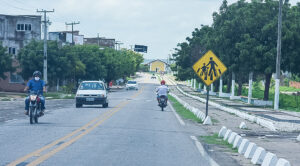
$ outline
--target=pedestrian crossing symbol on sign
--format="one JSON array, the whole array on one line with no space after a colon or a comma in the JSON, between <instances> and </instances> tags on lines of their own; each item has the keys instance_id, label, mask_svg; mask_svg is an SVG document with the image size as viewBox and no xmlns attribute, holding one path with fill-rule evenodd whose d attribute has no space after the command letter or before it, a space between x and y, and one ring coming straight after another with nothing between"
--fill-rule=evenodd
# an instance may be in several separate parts
<instances>
[{"instance_id":1,"label":"pedestrian crossing symbol on sign","mask_svg":"<svg viewBox=\"0 0 300 166\"><path fill-rule=\"evenodd\" d=\"M207 86L208 86L220 77L227 69L226 67L210 49L209 51L204 54L193 66L193 69L196 73L203 81Z\"/></svg>"}]
</instances>

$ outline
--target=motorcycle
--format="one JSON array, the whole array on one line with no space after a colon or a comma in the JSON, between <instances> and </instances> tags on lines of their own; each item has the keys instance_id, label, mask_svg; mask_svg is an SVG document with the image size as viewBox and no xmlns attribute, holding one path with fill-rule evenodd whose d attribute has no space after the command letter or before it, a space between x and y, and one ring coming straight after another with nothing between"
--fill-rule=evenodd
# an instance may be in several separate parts
<instances>
[{"instance_id":1,"label":"motorcycle","mask_svg":"<svg viewBox=\"0 0 300 166\"><path fill-rule=\"evenodd\" d=\"M28 115L30 119L30 124L37 123L38 123L38 119L41 115L41 102L40 97L41 93L34 91L29 91L29 113Z\"/></svg>"},{"instance_id":2,"label":"motorcycle","mask_svg":"<svg viewBox=\"0 0 300 166\"><path fill-rule=\"evenodd\" d=\"M164 111L164 109L167 105L167 97L163 95L159 97L159 106L161 107L161 111Z\"/></svg>"}]
</instances>

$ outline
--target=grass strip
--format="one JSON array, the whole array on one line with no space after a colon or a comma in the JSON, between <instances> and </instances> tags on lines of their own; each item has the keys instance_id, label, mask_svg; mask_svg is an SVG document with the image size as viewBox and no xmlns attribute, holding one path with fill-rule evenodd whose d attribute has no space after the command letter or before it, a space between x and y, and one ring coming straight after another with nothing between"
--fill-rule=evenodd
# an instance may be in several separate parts
<instances>
[{"instance_id":1,"label":"grass strip","mask_svg":"<svg viewBox=\"0 0 300 166\"><path fill-rule=\"evenodd\" d=\"M46 97L51 97L51 99L74 99L75 98L75 94L67 95L63 93L55 92L48 92L43 95Z\"/></svg>"},{"instance_id":2,"label":"grass strip","mask_svg":"<svg viewBox=\"0 0 300 166\"><path fill-rule=\"evenodd\" d=\"M220 145L221 145L221 146L226 148L232 152L238 153L238 149L237 148L233 148L233 145L229 144L228 142L223 140L222 138L218 137L218 134L216 133L211 136L201 136L199 137L200 139L201 140L207 144Z\"/></svg>"},{"instance_id":3,"label":"grass strip","mask_svg":"<svg viewBox=\"0 0 300 166\"><path fill-rule=\"evenodd\" d=\"M1 101L11 101L11 99L9 98L2 98Z\"/></svg>"},{"instance_id":4,"label":"grass strip","mask_svg":"<svg viewBox=\"0 0 300 166\"><path fill-rule=\"evenodd\" d=\"M7 97L7 95L5 94L0 93L0 97Z\"/></svg>"},{"instance_id":5,"label":"grass strip","mask_svg":"<svg viewBox=\"0 0 300 166\"><path fill-rule=\"evenodd\" d=\"M172 105L178 114L185 119L189 119L194 121L198 123L203 123L203 121L195 116L193 113L188 110L173 97L170 95L168 95L169 100L171 101Z\"/></svg>"}]
</instances>

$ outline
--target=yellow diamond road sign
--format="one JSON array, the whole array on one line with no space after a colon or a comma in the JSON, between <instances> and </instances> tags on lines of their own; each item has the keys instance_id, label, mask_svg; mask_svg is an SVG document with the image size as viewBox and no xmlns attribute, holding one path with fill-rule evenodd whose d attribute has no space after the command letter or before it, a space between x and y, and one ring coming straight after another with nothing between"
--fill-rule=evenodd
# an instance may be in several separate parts
<instances>
[{"instance_id":1,"label":"yellow diamond road sign","mask_svg":"<svg viewBox=\"0 0 300 166\"><path fill-rule=\"evenodd\" d=\"M210 49L205 55L204 55L193 65L193 69L196 73L203 81L207 86L208 86L220 77L227 69L226 67Z\"/></svg>"}]
</instances>

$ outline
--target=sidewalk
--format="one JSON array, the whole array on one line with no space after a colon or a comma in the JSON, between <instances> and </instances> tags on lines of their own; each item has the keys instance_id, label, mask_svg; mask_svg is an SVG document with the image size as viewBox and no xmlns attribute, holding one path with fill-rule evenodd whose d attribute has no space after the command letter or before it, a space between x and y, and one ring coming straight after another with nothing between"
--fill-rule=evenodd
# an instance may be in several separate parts
<instances>
[{"instance_id":1,"label":"sidewalk","mask_svg":"<svg viewBox=\"0 0 300 166\"><path fill-rule=\"evenodd\" d=\"M223 111L216 107L209 105L209 117L210 115L214 124L209 126L205 125L201 125L201 127L206 129L209 134L218 133L222 126L225 126L235 132L260 146L266 149L266 150L275 154L280 158L284 158L290 161L291 165L300 165L300 160L299 156L300 152L300 143L296 141L296 138L300 133L299 131L289 132L279 131L281 130L272 131L269 129L261 126L256 123L251 122L233 114ZM260 107L254 107L240 101L221 98L219 98L211 95L209 100L229 108L238 109L238 111L255 116L259 118L262 118L273 123L276 127L279 126L291 129L293 129L293 126L298 126L300 119L298 113L294 115L284 111L275 112L271 109ZM171 91L177 95L181 99L205 113L205 103L185 95L176 88L178 86L187 93L195 95L205 99L206 95L200 95L200 93L193 90L192 88L182 84L171 86ZM247 126L247 129L240 129L239 126L241 122L245 122ZM249 160L244 162L240 165L252 165ZM244 156L237 155L236 160L240 160ZM234 158L236 156L231 156Z\"/></svg>"}]
</instances>

